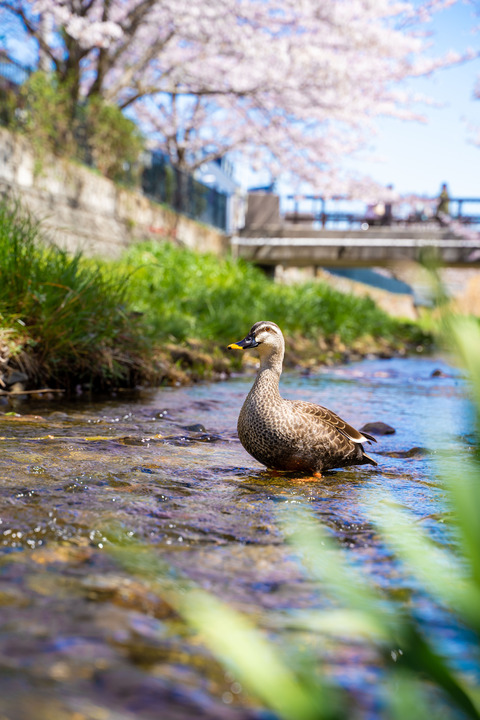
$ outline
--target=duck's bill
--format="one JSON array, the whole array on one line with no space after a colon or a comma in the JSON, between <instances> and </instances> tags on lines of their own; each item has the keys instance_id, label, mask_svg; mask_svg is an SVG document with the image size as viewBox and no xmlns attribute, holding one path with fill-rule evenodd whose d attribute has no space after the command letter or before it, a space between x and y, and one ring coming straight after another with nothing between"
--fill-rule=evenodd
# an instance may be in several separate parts
<instances>
[{"instance_id":1,"label":"duck's bill","mask_svg":"<svg viewBox=\"0 0 480 720\"><path fill-rule=\"evenodd\" d=\"M226 349L240 349L240 350L253 348L257 347L259 343L255 339L255 338L251 336L247 336L247 337L240 341L230 344Z\"/></svg>"}]
</instances>

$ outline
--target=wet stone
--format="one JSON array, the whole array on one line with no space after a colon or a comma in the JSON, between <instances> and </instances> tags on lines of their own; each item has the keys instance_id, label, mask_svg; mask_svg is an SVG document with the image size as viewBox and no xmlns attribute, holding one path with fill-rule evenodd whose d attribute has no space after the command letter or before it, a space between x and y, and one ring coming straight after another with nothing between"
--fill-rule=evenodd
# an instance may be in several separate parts
<instances>
[{"instance_id":1,"label":"wet stone","mask_svg":"<svg viewBox=\"0 0 480 720\"><path fill-rule=\"evenodd\" d=\"M146 585L136 580L121 576L110 575L104 576L93 575L87 578L81 583L88 599L97 602L110 601L116 605L126 608L133 608L157 618L164 618L172 616L174 612L170 605L160 597Z\"/></svg>"},{"instance_id":2,"label":"wet stone","mask_svg":"<svg viewBox=\"0 0 480 720\"><path fill-rule=\"evenodd\" d=\"M164 410L157 411L154 416L157 419L162 419L166 417L170 416L170 411L167 409L162 409Z\"/></svg>"},{"instance_id":3,"label":"wet stone","mask_svg":"<svg viewBox=\"0 0 480 720\"><path fill-rule=\"evenodd\" d=\"M141 446L148 442L149 442L150 438L130 436L123 437L117 438L117 442L124 445L133 446Z\"/></svg>"},{"instance_id":4,"label":"wet stone","mask_svg":"<svg viewBox=\"0 0 480 720\"><path fill-rule=\"evenodd\" d=\"M414 447L407 450L395 451L384 453L389 457L409 459L419 459L429 455L428 449L419 447Z\"/></svg>"},{"instance_id":5,"label":"wet stone","mask_svg":"<svg viewBox=\"0 0 480 720\"><path fill-rule=\"evenodd\" d=\"M367 423L360 428L360 431L369 433L375 436L381 436L386 435L395 434L396 430L391 426L381 421Z\"/></svg>"},{"instance_id":6,"label":"wet stone","mask_svg":"<svg viewBox=\"0 0 480 720\"><path fill-rule=\"evenodd\" d=\"M37 564L46 566L58 563L73 566L80 565L89 561L92 557L95 549L85 544L75 545L55 545L53 543L45 547L38 548L32 551L30 555L30 559Z\"/></svg>"},{"instance_id":7,"label":"wet stone","mask_svg":"<svg viewBox=\"0 0 480 720\"><path fill-rule=\"evenodd\" d=\"M202 434L195 437L195 441L200 442L211 443L220 442L224 440L222 436L214 434L210 433L212 434Z\"/></svg>"},{"instance_id":8,"label":"wet stone","mask_svg":"<svg viewBox=\"0 0 480 720\"><path fill-rule=\"evenodd\" d=\"M0 581L0 607L10 606L25 607L29 605L31 601L27 594L22 590L14 585L3 582Z\"/></svg>"},{"instance_id":9,"label":"wet stone","mask_svg":"<svg viewBox=\"0 0 480 720\"><path fill-rule=\"evenodd\" d=\"M194 424L182 426L182 429L192 432L199 433L207 433L206 429L202 424L198 423L194 423Z\"/></svg>"}]
</instances>

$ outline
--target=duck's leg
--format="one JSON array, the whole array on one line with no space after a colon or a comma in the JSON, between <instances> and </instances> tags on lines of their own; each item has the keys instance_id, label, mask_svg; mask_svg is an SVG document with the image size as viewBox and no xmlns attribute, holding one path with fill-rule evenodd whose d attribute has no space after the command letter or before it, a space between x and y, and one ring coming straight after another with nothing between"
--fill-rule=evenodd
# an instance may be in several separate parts
<instances>
[{"instance_id":1,"label":"duck's leg","mask_svg":"<svg viewBox=\"0 0 480 720\"><path fill-rule=\"evenodd\" d=\"M272 468L266 468L266 472L269 476L276 477L281 477L285 475L286 471L279 470Z\"/></svg>"},{"instance_id":2,"label":"duck's leg","mask_svg":"<svg viewBox=\"0 0 480 720\"><path fill-rule=\"evenodd\" d=\"M309 482L321 480L324 477L320 471L316 471L311 475L303 477L294 478L293 482L303 483L301 482ZM281 477L291 473L293 471L284 470L286 471L271 468L267 468L267 473L272 476L277 477Z\"/></svg>"},{"instance_id":3,"label":"duck's leg","mask_svg":"<svg viewBox=\"0 0 480 720\"><path fill-rule=\"evenodd\" d=\"M322 473L318 471L316 471L311 475L304 477L296 479L296 482L313 482L321 480L323 477Z\"/></svg>"}]
</instances>

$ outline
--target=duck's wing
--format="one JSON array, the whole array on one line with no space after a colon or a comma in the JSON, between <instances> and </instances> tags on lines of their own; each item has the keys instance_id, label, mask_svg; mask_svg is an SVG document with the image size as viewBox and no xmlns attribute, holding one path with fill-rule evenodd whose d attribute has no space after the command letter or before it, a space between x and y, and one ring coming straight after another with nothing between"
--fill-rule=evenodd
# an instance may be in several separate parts
<instances>
[{"instance_id":1,"label":"duck's wing","mask_svg":"<svg viewBox=\"0 0 480 720\"><path fill-rule=\"evenodd\" d=\"M377 442L373 436L367 433L362 433L354 428L343 420L337 414L325 407L304 401L294 401L292 403L297 411L315 417L331 426L351 441L355 443L362 443L372 441Z\"/></svg>"}]
</instances>

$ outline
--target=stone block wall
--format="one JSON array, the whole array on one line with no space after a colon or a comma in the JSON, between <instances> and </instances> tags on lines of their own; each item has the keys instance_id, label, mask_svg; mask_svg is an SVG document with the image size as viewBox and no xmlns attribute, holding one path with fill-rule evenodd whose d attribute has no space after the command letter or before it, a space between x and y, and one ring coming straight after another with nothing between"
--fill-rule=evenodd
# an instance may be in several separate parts
<instances>
[{"instance_id":1,"label":"stone block wall","mask_svg":"<svg viewBox=\"0 0 480 720\"><path fill-rule=\"evenodd\" d=\"M198 223L167 208L152 202L141 193L123 188L86 167L48 155L36 164L31 146L23 136L12 133L4 128L0 128L0 192L10 192L16 197L38 217L51 238L60 246L72 252L80 250L89 256L116 258L131 243L147 239L169 239L192 249L223 254L228 246L227 238L221 231Z\"/></svg>"}]
</instances>

